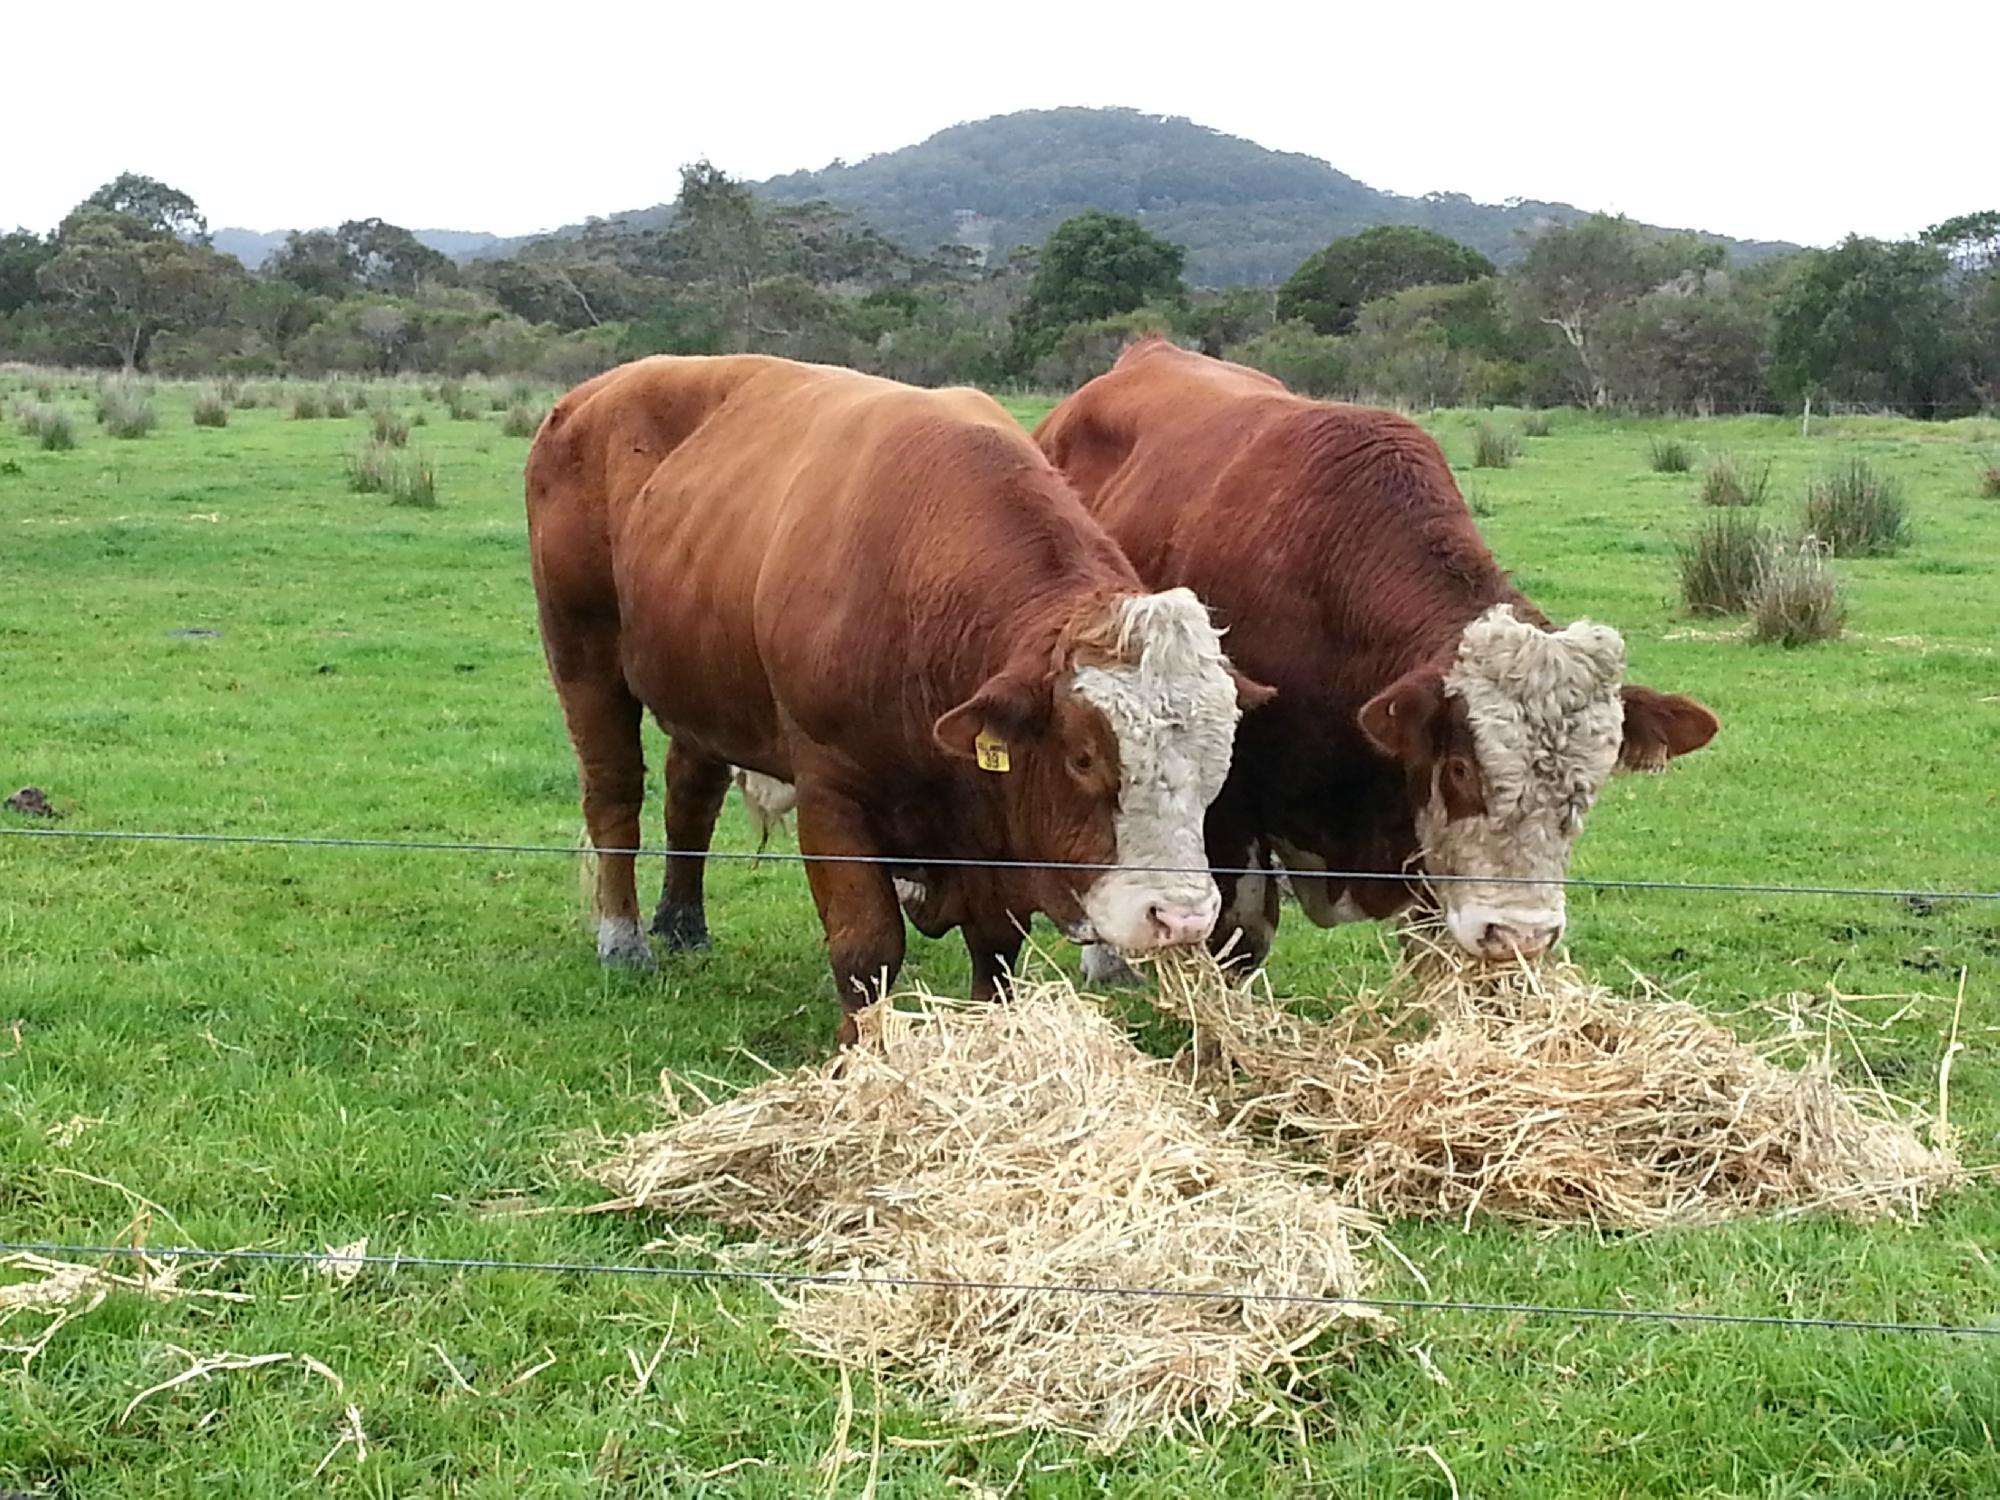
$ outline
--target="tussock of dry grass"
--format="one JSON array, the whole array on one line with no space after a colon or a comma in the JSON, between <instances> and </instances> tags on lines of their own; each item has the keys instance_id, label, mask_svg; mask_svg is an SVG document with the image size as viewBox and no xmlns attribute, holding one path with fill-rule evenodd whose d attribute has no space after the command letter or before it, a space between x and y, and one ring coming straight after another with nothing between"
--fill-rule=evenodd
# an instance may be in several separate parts
<instances>
[{"instance_id":1,"label":"tussock of dry grass","mask_svg":"<svg viewBox=\"0 0 2000 1500\"><path fill-rule=\"evenodd\" d=\"M0 1355L17 1355L24 1368L46 1349L58 1331L68 1323L99 1308L114 1292L128 1291L158 1300L193 1298L229 1302L249 1302L249 1294L188 1288L180 1280L190 1268L185 1262L163 1263L135 1251L141 1273L136 1275L113 1271L108 1266L61 1261L25 1251L0 1257ZM27 1337L14 1336L11 1326L20 1315L41 1316L43 1320Z\"/></svg>"},{"instance_id":2,"label":"tussock of dry grass","mask_svg":"<svg viewBox=\"0 0 2000 1500\"><path fill-rule=\"evenodd\" d=\"M1114 1022L1060 978L1021 983L1011 1004L971 1007L926 996L893 998L866 1013L862 1048L715 1102L669 1090L670 1125L631 1140L591 1174L619 1196L610 1207L694 1213L750 1230L822 1271L980 1283L1084 1284L1351 1297L1368 1281L1354 1250L1367 1221L1287 1165L1226 1130L1169 1066L1141 1054ZM782 1321L811 1348L839 1364L900 1375L948 1402L966 1421L1061 1428L1108 1450L1143 1428L1194 1431L1229 1412L1263 1374L1286 1366L1331 1327L1368 1319L1361 1310L1216 1298L1122 1297L998 1289L814 1285L784 1295Z\"/></svg>"},{"instance_id":3,"label":"tussock of dry grass","mask_svg":"<svg viewBox=\"0 0 2000 1500\"><path fill-rule=\"evenodd\" d=\"M1360 995L1338 1019L1315 1022L1273 1002L1261 985L1230 985L1205 956L1159 966L1159 1005L1195 1026L1198 1083L1237 1118L1292 1144L1373 1213L1469 1220L1479 1212L1514 1220L1636 1229L1774 1212L1824 1210L1860 1217L1915 1216L1935 1193L1961 1180L1952 1150L1928 1148L1886 1100L1861 1097L1840 1085L1823 1055L1787 1068L1766 1048L1745 1044L1700 1010L1649 989L1637 997L1615 993L1564 962L1486 970L1439 953L1411 966L1381 991Z\"/></svg>"}]
</instances>

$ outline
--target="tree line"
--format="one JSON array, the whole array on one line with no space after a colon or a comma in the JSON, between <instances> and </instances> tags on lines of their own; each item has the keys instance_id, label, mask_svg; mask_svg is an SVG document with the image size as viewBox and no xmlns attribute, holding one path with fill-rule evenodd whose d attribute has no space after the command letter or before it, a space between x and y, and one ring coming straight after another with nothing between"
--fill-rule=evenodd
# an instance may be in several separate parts
<instances>
[{"instance_id":1,"label":"tree line","mask_svg":"<svg viewBox=\"0 0 2000 1500\"><path fill-rule=\"evenodd\" d=\"M459 264L379 218L294 234L256 273L213 249L198 204L166 183L127 173L87 197L50 234L0 234L0 358L187 375L370 373L516 374L568 383L641 354L755 351L842 364L913 382L1070 387L1106 368L1129 338L1153 330L1272 372L1298 389L1414 405L1559 404L1699 412L1789 408L1810 398L1941 416L2000 403L2000 210L1961 215L1904 242L1852 237L1836 246L1733 268L1721 244L1600 215L1543 229L1504 272L1481 253L1428 229L1392 224L1341 238L1310 255L1277 290L1191 288L1183 251L1125 215L1086 211L992 264L961 244L914 256L854 216L825 202L771 202L704 161L683 169L675 212L659 224L590 222L579 235L533 241L512 255Z\"/></svg>"}]
</instances>

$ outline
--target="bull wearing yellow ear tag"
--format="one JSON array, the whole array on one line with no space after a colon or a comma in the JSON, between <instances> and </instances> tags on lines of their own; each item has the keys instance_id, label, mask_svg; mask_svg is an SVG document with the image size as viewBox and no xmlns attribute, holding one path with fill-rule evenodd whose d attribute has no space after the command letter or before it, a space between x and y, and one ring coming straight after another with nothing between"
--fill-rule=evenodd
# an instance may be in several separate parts
<instances>
[{"instance_id":1,"label":"bull wearing yellow ear tag","mask_svg":"<svg viewBox=\"0 0 2000 1500\"><path fill-rule=\"evenodd\" d=\"M989 731L983 731L976 736L974 743L977 764L981 770L997 773L1008 773L1012 768L1007 744Z\"/></svg>"}]
</instances>

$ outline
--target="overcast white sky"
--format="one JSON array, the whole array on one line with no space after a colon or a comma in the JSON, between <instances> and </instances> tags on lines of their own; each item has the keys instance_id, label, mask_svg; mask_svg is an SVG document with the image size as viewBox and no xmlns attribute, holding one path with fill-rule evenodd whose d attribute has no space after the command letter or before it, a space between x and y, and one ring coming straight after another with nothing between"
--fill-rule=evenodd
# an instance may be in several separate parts
<instances>
[{"instance_id":1,"label":"overcast white sky","mask_svg":"<svg viewBox=\"0 0 2000 1500\"><path fill-rule=\"evenodd\" d=\"M0 169L0 227L48 228L93 188L129 167L192 193L215 227L289 228L375 215L409 226L522 233L671 196L679 164L705 155L736 176L756 177L897 148L957 122L1035 106L1121 105L1183 116L1275 148L1312 154L1380 189L1542 198L1740 236L1827 243L1850 231L1900 237L1957 212L2000 206L2000 128L1993 69L2000 46L2000 2L1972 0L1883 8L1850 4L1396 4L1211 0L1201 5L887 3L520 3L144 4L99 0L82 9L33 3L10 7L4 104L10 142Z\"/></svg>"}]
</instances>

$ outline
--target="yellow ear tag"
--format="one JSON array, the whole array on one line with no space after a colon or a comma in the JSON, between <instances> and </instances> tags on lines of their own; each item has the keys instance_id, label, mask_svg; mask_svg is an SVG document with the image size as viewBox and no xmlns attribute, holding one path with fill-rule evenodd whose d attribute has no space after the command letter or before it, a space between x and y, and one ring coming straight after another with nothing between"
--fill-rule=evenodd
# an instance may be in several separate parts
<instances>
[{"instance_id":1,"label":"yellow ear tag","mask_svg":"<svg viewBox=\"0 0 2000 1500\"><path fill-rule=\"evenodd\" d=\"M982 730L976 737L974 742L977 764L983 770L996 773L1008 773L1012 767L1006 742L989 732Z\"/></svg>"}]
</instances>

